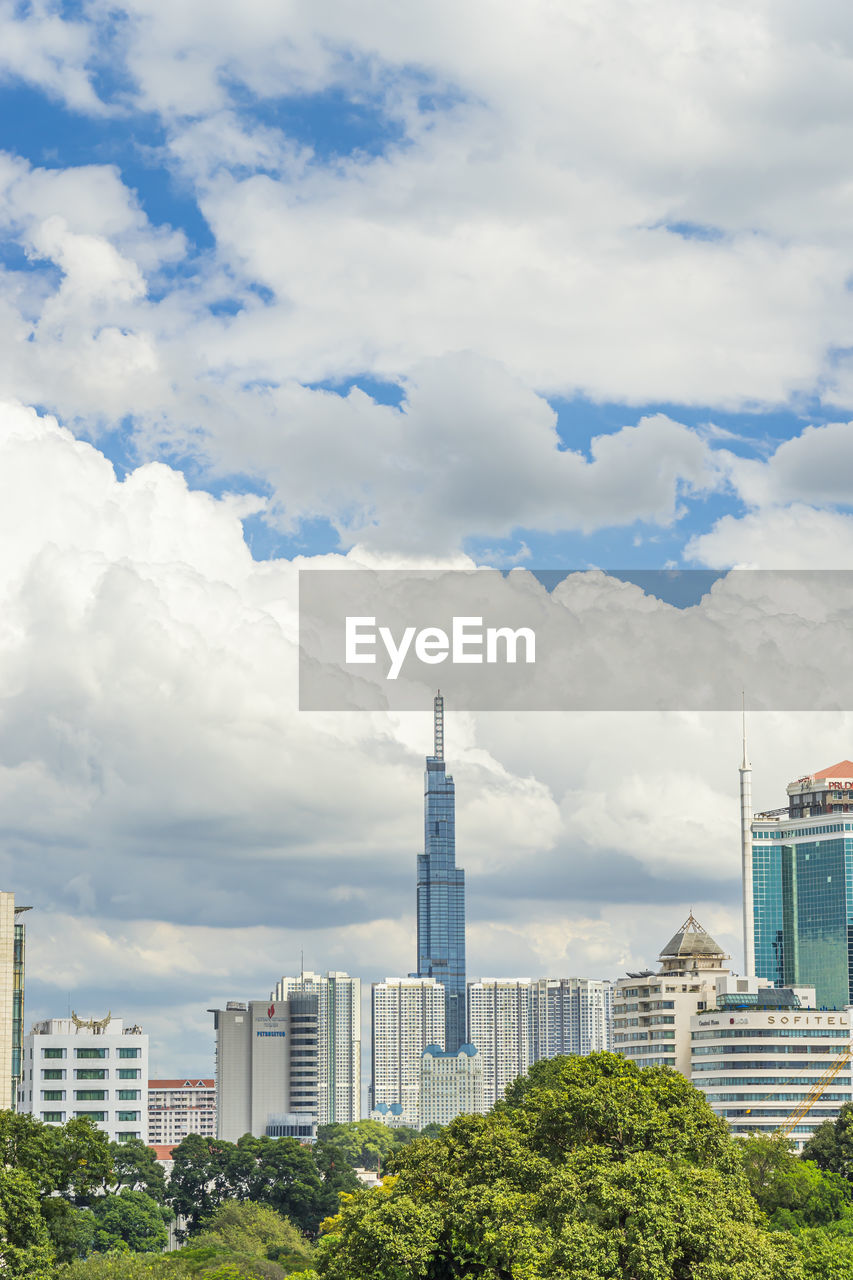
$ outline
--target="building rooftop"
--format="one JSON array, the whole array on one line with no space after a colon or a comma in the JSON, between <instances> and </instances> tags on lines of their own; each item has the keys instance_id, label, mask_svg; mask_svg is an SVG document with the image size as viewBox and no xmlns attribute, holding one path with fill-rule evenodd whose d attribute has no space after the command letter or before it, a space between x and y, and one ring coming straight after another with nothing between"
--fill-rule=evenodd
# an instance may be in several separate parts
<instances>
[{"instance_id":1,"label":"building rooftop","mask_svg":"<svg viewBox=\"0 0 853 1280\"><path fill-rule=\"evenodd\" d=\"M725 958L726 954L695 918L691 912L682 926L660 953L661 960L671 957L688 957L697 956Z\"/></svg>"},{"instance_id":2,"label":"building rooftop","mask_svg":"<svg viewBox=\"0 0 853 1280\"><path fill-rule=\"evenodd\" d=\"M215 1080L211 1078L177 1078L173 1079L151 1079L148 1083L149 1089L167 1089L200 1088L211 1089L215 1088Z\"/></svg>"},{"instance_id":3,"label":"building rooftop","mask_svg":"<svg viewBox=\"0 0 853 1280\"><path fill-rule=\"evenodd\" d=\"M853 778L853 761L848 760L844 760L836 764L827 768L815 772L812 776L815 780L839 778Z\"/></svg>"}]
</instances>

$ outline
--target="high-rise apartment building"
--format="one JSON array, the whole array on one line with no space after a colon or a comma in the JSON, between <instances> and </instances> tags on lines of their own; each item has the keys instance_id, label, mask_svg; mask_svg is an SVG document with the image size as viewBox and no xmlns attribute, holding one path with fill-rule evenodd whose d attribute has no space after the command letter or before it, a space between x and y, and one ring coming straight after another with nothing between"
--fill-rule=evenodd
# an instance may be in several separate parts
<instances>
[{"instance_id":1,"label":"high-rise apartment building","mask_svg":"<svg viewBox=\"0 0 853 1280\"><path fill-rule=\"evenodd\" d=\"M507 1085L518 1076L524 1074L534 1062L561 1054L584 1054L611 1049L613 985L610 981L578 978L485 978L468 984L468 1023L470 1040L482 1056L484 1106L489 1107L502 1097Z\"/></svg>"},{"instance_id":2,"label":"high-rise apartment building","mask_svg":"<svg viewBox=\"0 0 853 1280\"><path fill-rule=\"evenodd\" d=\"M400 1123L420 1128L421 1057L427 1045L443 1045L445 1036L445 995L443 987L432 977L390 978L372 985L372 1064L371 1109L393 1117Z\"/></svg>"},{"instance_id":3,"label":"high-rise apartment building","mask_svg":"<svg viewBox=\"0 0 853 1280\"><path fill-rule=\"evenodd\" d=\"M114 1141L148 1140L148 1038L139 1026L124 1027L121 1018L81 1019L72 1013L71 1017L51 1019L36 1023L24 1041L23 1072L18 1094L18 1109L32 1114L48 1124L62 1124L74 1117L88 1117Z\"/></svg>"},{"instance_id":4,"label":"high-rise apartment building","mask_svg":"<svg viewBox=\"0 0 853 1280\"><path fill-rule=\"evenodd\" d=\"M361 981L343 972L329 971L324 975L304 971L298 977L281 977L270 999L277 1001L287 1001L297 994L314 995L318 1002L318 1036L317 1111L319 1124L352 1122L361 1119Z\"/></svg>"},{"instance_id":5,"label":"high-rise apartment building","mask_svg":"<svg viewBox=\"0 0 853 1280\"><path fill-rule=\"evenodd\" d=\"M748 936L747 951L754 951L755 973L779 987L814 984L818 1007L841 1009L853 1001L853 762L848 760L796 779L787 786L787 806L755 814L743 830L744 875L752 890L744 900L745 932Z\"/></svg>"},{"instance_id":6,"label":"high-rise apartment building","mask_svg":"<svg viewBox=\"0 0 853 1280\"><path fill-rule=\"evenodd\" d=\"M421 1062L420 1111L420 1128L432 1124L445 1125L461 1114L479 1114L484 1111L482 1081L482 1058L473 1045L466 1044L455 1054L444 1051L437 1045L429 1045L424 1051Z\"/></svg>"},{"instance_id":7,"label":"high-rise apartment building","mask_svg":"<svg viewBox=\"0 0 853 1280\"><path fill-rule=\"evenodd\" d=\"M212 1138L216 1136L216 1101L215 1080L206 1078L186 1079L154 1079L148 1081L148 1142L154 1146L179 1144L188 1134L198 1134Z\"/></svg>"},{"instance_id":8,"label":"high-rise apartment building","mask_svg":"<svg viewBox=\"0 0 853 1280\"><path fill-rule=\"evenodd\" d=\"M718 985L730 972L725 962L730 958L691 914L660 954L660 967L656 973L650 970L628 975L617 982L613 1002L613 1049L641 1067L666 1066L676 1069L689 1079L691 1071L691 1016L715 1005Z\"/></svg>"},{"instance_id":9,"label":"high-rise apartment building","mask_svg":"<svg viewBox=\"0 0 853 1280\"><path fill-rule=\"evenodd\" d=\"M455 861L455 791L453 778L447 774L444 757L444 701L439 691L434 701L434 753L426 759L424 816L425 820L424 853L418 856L417 885L417 976L433 978L443 986L445 1003L445 1049L455 1054L466 1040L465 885L463 870L457 868Z\"/></svg>"},{"instance_id":10,"label":"high-rise apartment building","mask_svg":"<svg viewBox=\"0 0 853 1280\"><path fill-rule=\"evenodd\" d=\"M294 993L285 1001L228 1002L225 1010L212 1010L216 1035L216 1085L217 1137L234 1142L247 1133L257 1136L312 1138L316 1133L318 1110L318 995Z\"/></svg>"}]
</instances>

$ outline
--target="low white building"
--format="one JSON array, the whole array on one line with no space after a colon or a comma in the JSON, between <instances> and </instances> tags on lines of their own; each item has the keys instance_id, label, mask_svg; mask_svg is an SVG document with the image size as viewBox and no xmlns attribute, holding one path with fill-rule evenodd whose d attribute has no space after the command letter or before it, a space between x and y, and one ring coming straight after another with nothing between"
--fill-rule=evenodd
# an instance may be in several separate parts
<instances>
[{"instance_id":1,"label":"low white building","mask_svg":"<svg viewBox=\"0 0 853 1280\"><path fill-rule=\"evenodd\" d=\"M750 991L731 990L721 993L714 1007L695 1016L691 1022L691 1078L717 1114L726 1119L733 1134L742 1136L757 1132L770 1133L785 1126L799 1107L811 1101L812 1092L826 1086L792 1128L789 1136L799 1150L823 1121L835 1121L843 1104L853 1101L850 1060L841 1063L841 1057L851 1048L851 1009L815 1009L814 988L763 988ZM739 980L753 987L764 980ZM836 1064L839 1068L830 1081L826 1076Z\"/></svg>"},{"instance_id":2,"label":"low white building","mask_svg":"<svg viewBox=\"0 0 853 1280\"><path fill-rule=\"evenodd\" d=\"M111 1018L82 1020L74 1014L66 1018L57 1018L35 1023L24 1041L22 1078L18 1098L18 1109L50 1124L61 1124L75 1117L88 1117L114 1141L148 1140L148 1038L139 1026L124 1027L121 1019Z\"/></svg>"},{"instance_id":3,"label":"low white building","mask_svg":"<svg viewBox=\"0 0 853 1280\"><path fill-rule=\"evenodd\" d=\"M420 1128L432 1124L445 1125L461 1114L483 1114L483 1064L481 1055L472 1044L463 1044L456 1054L444 1051L437 1045L426 1046L421 1061L420 1108Z\"/></svg>"}]
</instances>

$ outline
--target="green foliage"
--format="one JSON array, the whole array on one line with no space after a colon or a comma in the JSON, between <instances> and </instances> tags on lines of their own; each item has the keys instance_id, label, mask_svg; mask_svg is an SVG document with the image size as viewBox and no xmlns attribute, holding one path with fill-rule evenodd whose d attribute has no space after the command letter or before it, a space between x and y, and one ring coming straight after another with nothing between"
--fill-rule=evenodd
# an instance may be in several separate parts
<instances>
[{"instance_id":1,"label":"green foliage","mask_svg":"<svg viewBox=\"0 0 853 1280\"><path fill-rule=\"evenodd\" d=\"M0 1269L4 1277L25 1277L29 1280L52 1280L54 1273L54 1252L45 1222L41 1214L37 1188L31 1176L22 1170L11 1168L0 1168Z\"/></svg>"},{"instance_id":2,"label":"green foliage","mask_svg":"<svg viewBox=\"0 0 853 1280\"><path fill-rule=\"evenodd\" d=\"M93 1201L92 1209L96 1222L94 1248L97 1252L126 1251L137 1253L162 1252L168 1242L168 1230L166 1224L170 1213L144 1192L125 1187L118 1195L105 1195Z\"/></svg>"},{"instance_id":3,"label":"green foliage","mask_svg":"<svg viewBox=\"0 0 853 1280\"><path fill-rule=\"evenodd\" d=\"M47 1227L57 1259L63 1263L79 1257L86 1257L91 1251L94 1244L96 1225L95 1214L89 1209L76 1207L60 1196L48 1196L41 1201L41 1212Z\"/></svg>"},{"instance_id":4,"label":"green foliage","mask_svg":"<svg viewBox=\"0 0 853 1280\"><path fill-rule=\"evenodd\" d=\"M230 1202L221 1207L212 1220L194 1240L195 1247L213 1244L218 1248L255 1257L267 1257L288 1270L305 1267L311 1260L313 1249L289 1220L267 1205L253 1202Z\"/></svg>"},{"instance_id":5,"label":"green foliage","mask_svg":"<svg viewBox=\"0 0 853 1280\"><path fill-rule=\"evenodd\" d=\"M803 1159L812 1161L822 1169L834 1173L853 1183L853 1104L846 1103L841 1108L836 1122L826 1121L817 1128L809 1142L805 1144L802 1154Z\"/></svg>"},{"instance_id":6,"label":"green foliage","mask_svg":"<svg viewBox=\"0 0 853 1280\"><path fill-rule=\"evenodd\" d=\"M641 1070L617 1055L599 1054L584 1058L560 1058L540 1063L509 1089L506 1101L485 1117L460 1117L434 1138L418 1140L394 1156L395 1175L376 1191L361 1190L347 1200L319 1243L315 1267L324 1280L472 1280L705 1280L803 1280L803 1254L794 1238L768 1229L743 1172L741 1150L700 1094L682 1077L664 1068Z\"/></svg>"},{"instance_id":7,"label":"green foliage","mask_svg":"<svg viewBox=\"0 0 853 1280\"><path fill-rule=\"evenodd\" d=\"M154 1151L140 1139L133 1139L122 1143L110 1143L109 1148L112 1165L112 1173L110 1181L104 1185L104 1190L120 1190L124 1187L144 1192L152 1199L162 1204L166 1197L166 1181L163 1166L157 1161Z\"/></svg>"},{"instance_id":8,"label":"green foliage","mask_svg":"<svg viewBox=\"0 0 853 1280\"><path fill-rule=\"evenodd\" d=\"M744 1169L753 1195L775 1229L797 1231L804 1227L818 1227L848 1219L853 1225L853 1208L848 1184L837 1174L821 1170L814 1161L798 1158L793 1154L790 1142L780 1134L769 1135L752 1135L740 1143Z\"/></svg>"},{"instance_id":9,"label":"green foliage","mask_svg":"<svg viewBox=\"0 0 853 1280\"><path fill-rule=\"evenodd\" d=\"M377 1121L365 1120L344 1124L332 1124L320 1126L317 1133L318 1145L333 1144L342 1154L350 1166L374 1170L380 1168L384 1171L387 1160L396 1152L418 1137L418 1131L408 1127L392 1128Z\"/></svg>"},{"instance_id":10,"label":"green foliage","mask_svg":"<svg viewBox=\"0 0 853 1280\"><path fill-rule=\"evenodd\" d=\"M28 1174L39 1192L44 1195L57 1192L83 1203L109 1179L112 1168L108 1138L88 1119L74 1118L62 1126L46 1125L30 1115L1 1110L0 1115L0 1163Z\"/></svg>"}]
</instances>

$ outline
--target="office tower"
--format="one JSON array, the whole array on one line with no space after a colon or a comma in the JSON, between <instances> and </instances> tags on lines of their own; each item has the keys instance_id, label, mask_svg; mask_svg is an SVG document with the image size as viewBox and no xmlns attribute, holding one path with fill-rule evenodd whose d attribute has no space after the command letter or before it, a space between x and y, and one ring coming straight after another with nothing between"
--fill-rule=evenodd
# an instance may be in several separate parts
<instances>
[{"instance_id":1,"label":"office tower","mask_svg":"<svg viewBox=\"0 0 853 1280\"><path fill-rule=\"evenodd\" d=\"M506 1086L516 1078L526 1072L534 1060L534 995L535 981L528 978L485 978L468 984L468 1023L471 1043L478 1049L482 1060L482 1078L483 1106L488 1109L503 1096Z\"/></svg>"},{"instance_id":2,"label":"office tower","mask_svg":"<svg viewBox=\"0 0 853 1280\"><path fill-rule=\"evenodd\" d=\"M422 1128L430 1124L445 1125L461 1114L479 1114L484 1111L482 1081L482 1057L473 1045L466 1044L455 1054L444 1051L437 1045L430 1045L424 1050L421 1061L420 1108L420 1124Z\"/></svg>"},{"instance_id":3,"label":"office tower","mask_svg":"<svg viewBox=\"0 0 853 1280\"><path fill-rule=\"evenodd\" d=\"M660 967L656 974L651 970L630 974L618 980L613 1000L614 1050L641 1067L670 1066L690 1079L691 1061L690 1019L693 1015L715 1005L718 983L730 974L725 962L729 958L691 914L660 954Z\"/></svg>"},{"instance_id":4,"label":"office tower","mask_svg":"<svg viewBox=\"0 0 853 1280\"><path fill-rule=\"evenodd\" d=\"M18 1109L32 1114L46 1123L61 1124L73 1118L88 1117L114 1141L147 1140L148 1037L139 1026L124 1027L122 1020L108 1015L102 1019L81 1019L73 1012L70 1017L56 1018L35 1023L24 1041L23 1076L19 1087Z\"/></svg>"},{"instance_id":5,"label":"office tower","mask_svg":"<svg viewBox=\"0 0 853 1280\"><path fill-rule=\"evenodd\" d=\"M751 825L754 948L756 973L779 987L815 985L818 1007L841 1009L853 1001L853 761L845 761L799 778L787 786L787 806L754 815Z\"/></svg>"},{"instance_id":6,"label":"office tower","mask_svg":"<svg viewBox=\"0 0 853 1280\"><path fill-rule=\"evenodd\" d=\"M372 1065L371 1110L385 1117L395 1117L399 1123L420 1127L420 1107L421 1057L427 1045L443 1045L445 1036L445 995L443 987L433 977L390 978L372 985Z\"/></svg>"},{"instance_id":7,"label":"office tower","mask_svg":"<svg viewBox=\"0 0 853 1280\"><path fill-rule=\"evenodd\" d=\"M417 893L417 927L418 977L432 977L444 987L445 1009L445 1049L455 1054L466 1040L465 888L463 871L455 866L455 791L452 777L446 774L444 755L444 701L439 691L434 701L434 754L426 759L425 782L425 830L424 853L418 856Z\"/></svg>"},{"instance_id":8,"label":"office tower","mask_svg":"<svg viewBox=\"0 0 853 1280\"><path fill-rule=\"evenodd\" d=\"M343 972L329 971L324 975L304 971L297 977L281 977L270 999L283 1001L298 993L316 996L318 1001L318 1057L317 1102L319 1124L352 1122L361 1119L361 981Z\"/></svg>"},{"instance_id":9,"label":"office tower","mask_svg":"<svg viewBox=\"0 0 853 1280\"><path fill-rule=\"evenodd\" d=\"M585 1054L612 1049L612 1005L614 985L611 981L579 978L540 978L535 981L533 989L533 1061L562 1054Z\"/></svg>"},{"instance_id":10,"label":"office tower","mask_svg":"<svg viewBox=\"0 0 853 1280\"><path fill-rule=\"evenodd\" d=\"M796 1109L808 1105L813 1088L851 1045L850 1010L815 1010L815 988L775 988L761 978L731 978L717 997L715 1006L691 1018L692 1046L691 1080L704 1094L712 1109L727 1121L733 1133L742 1137L754 1132L770 1135L792 1123L789 1136L799 1151L821 1123L837 1119L841 1106L852 1101L851 1064L848 1060L802 1115L795 1115Z\"/></svg>"},{"instance_id":11,"label":"office tower","mask_svg":"<svg viewBox=\"0 0 853 1280\"><path fill-rule=\"evenodd\" d=\"M216 1103L215 1080L204 1078L187 1079L174 1078L148 1080L148 1140L151 1145L175 1145L191 1133L212 1138L216 1136Z\"/></svg>"},{"instance_id":12,"label":"office tower","mask_svg":"<svg viewBox=\"0 0 853 1280\"><path fill-rule=\"evenodd\" d=\"M285 1001L228 1001L225 1010L212 1010L216 1035L216 1085L217 1137L234 1142L248 1132L254 1136L313 1138L316 1134L318 1106L318 995L294 993Z\"/></svg>"},{"instance_id":13,"label":"office tower","mask_svg":"<svg viewBox=\"0 0 853 1280\"><path fill-rule=\"evenodd\" d=\"M16 1108L22 1065L24 994L25 928L19 917L31 908L15 906L14 892L0 892L0 1107Z\"/></svg>"}]
</instances>

